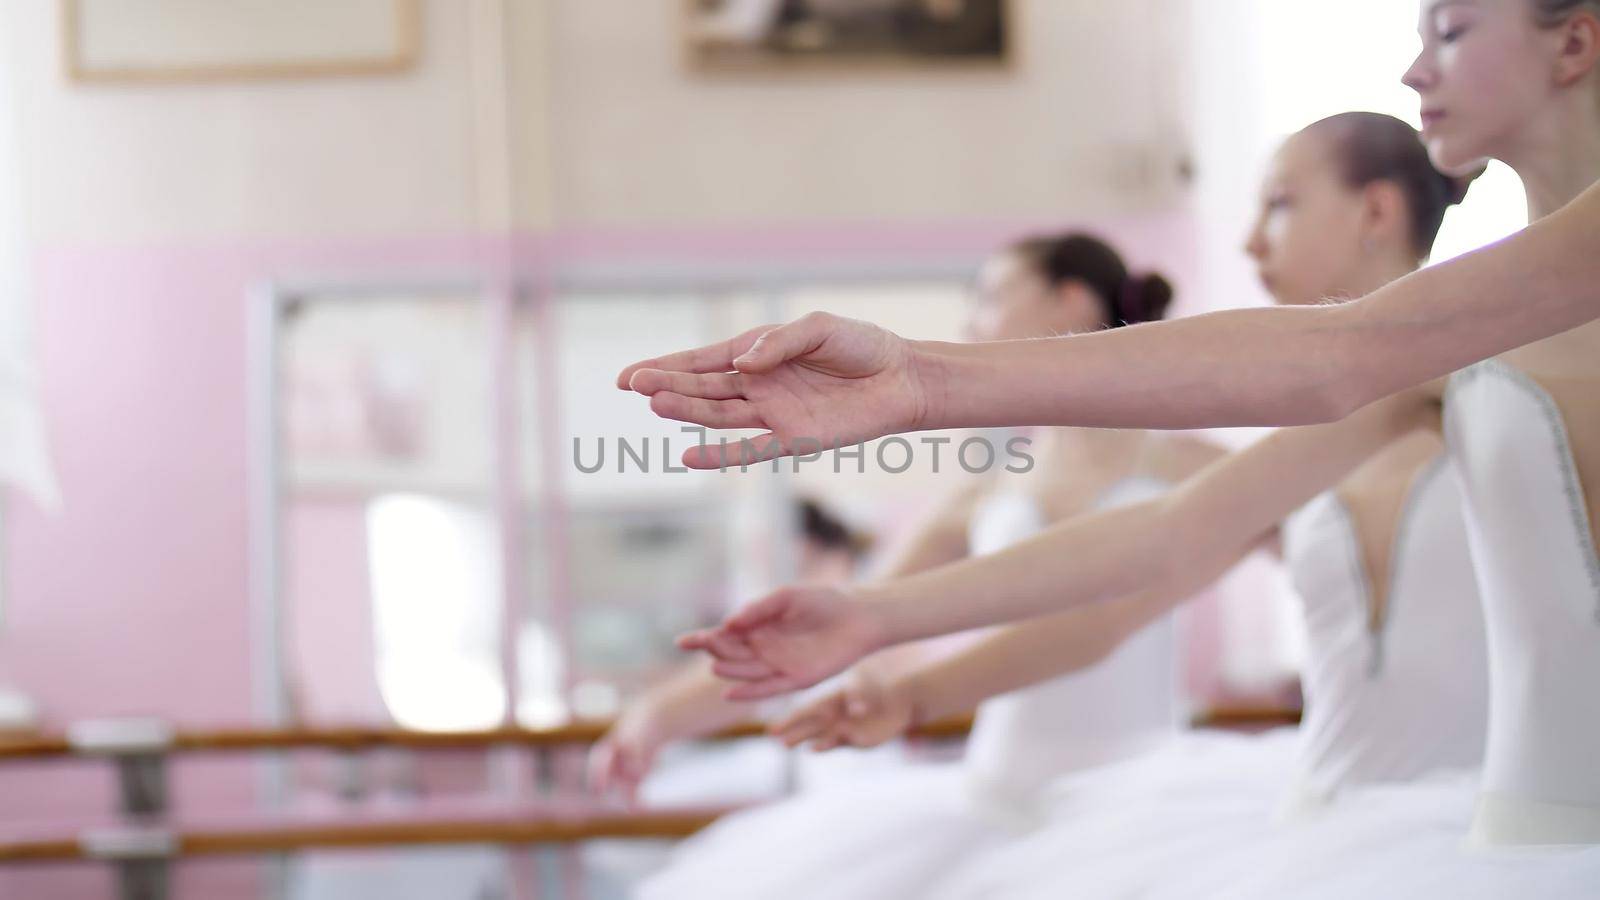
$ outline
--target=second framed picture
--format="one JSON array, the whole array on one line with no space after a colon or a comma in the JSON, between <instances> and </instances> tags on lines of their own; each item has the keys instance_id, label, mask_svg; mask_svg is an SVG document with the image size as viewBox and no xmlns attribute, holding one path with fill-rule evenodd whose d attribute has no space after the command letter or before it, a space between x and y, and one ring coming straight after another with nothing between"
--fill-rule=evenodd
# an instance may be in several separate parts
<instances>
[{"instance_id":1,"label":"second framed picture","mask_svg":"<svg viewBox=\"0 0 1600 900\"><path fill-rule=\"evenodd\" d=\"M817 70L893 66L937 67L948 66L1004 67L1012 60L1014 21L1010 0L686 0L685 38L691 67L703 71Z\"/></svg>"}]
</instances>

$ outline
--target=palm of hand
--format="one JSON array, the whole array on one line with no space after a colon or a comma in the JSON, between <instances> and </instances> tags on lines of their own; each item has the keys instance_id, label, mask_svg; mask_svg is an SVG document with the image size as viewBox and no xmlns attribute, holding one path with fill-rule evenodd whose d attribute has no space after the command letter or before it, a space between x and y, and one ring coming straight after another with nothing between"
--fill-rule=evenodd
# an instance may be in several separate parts
<instances>
[{"instance_id":1,"label":"palm of hand","mask_svg":"<svg viewBox=\"0 0 1600 900\"><path fill-rule=\"evenodd\" d=\"M746 398L759 412L762 421L788 452L798 453L849 446L887 434L912 428L924 404L903 368L893 366L865 375L840 375L811 359L787 361L768 373L742 375Z\"/></svg>"},{"instance_id":2,"label":"palm of hand","mask_svg":"<svg viewBox=\"0 0 1600 900\"><path fill-rule=\"evenodd\" d=\"M810 741L814 750L821 751L840 746L874 747L902 734L911 726L914 714L911 698L905 691L886 686L858 670L851 686L811 702L775 725L773 731L791 746Z\"/></svg>"},{"instance_id":3,"label":"palm of hand","mask_svg":"<svg viewBox=\"0 0 1600 900\"><path fill-rule=\"evenodd\" d=\"M641 722L636 710L630 710L623 715L614 726L591 751L588 763L588 779L591 789L602 794L616 789L630 803L635 801L638 787L651 768L660 742L651 727Z\"/></svg>"},{"instance_id":4,"label":"palm of hand","mask_svg":"<svg viewBox=\"0 0 1600 900\"><path fill-rule=\"evenodd\" d=\"M931 419L930 391L911 345L896 335L871 324L815 312L786 326L754 329L726 342L634 364L621 372L618 385L651 396L651 409L660 416L713 428L762 428L771 433L734 451L694 447L684 455L687 464L698 469L752 463L779 456L812 453L822 449L848 446L886 434L915 430Z\"/></svg>"},{"instance_id":5,"label":"palm of hand","mask_svg":"<svg viewBox=\"0 0 1600 900\"><path fill-rule=\"evenodd\" d=\"M871 630L852 601L829 597L814 604L795 604L781 618L754 627L745 633L745 639L757 658L781 675L793 681L796 687L808 687L843 670L872 649Z\"/></svg>"},{"instance_id":6,"label":"palm of hand","mask_svg":"<svg viewBox=\"0 0 1600 900\"><path fill-rule=\"evenodd\" d=\"M858 715L850 715L847 711L847 717L840 725L838 737L853 746L864 747L876 746L903 734L909 729L912 719L912 710L909 702L898 696L890 696L882 699L878 705Z\"/></svg>"}]
</instances>

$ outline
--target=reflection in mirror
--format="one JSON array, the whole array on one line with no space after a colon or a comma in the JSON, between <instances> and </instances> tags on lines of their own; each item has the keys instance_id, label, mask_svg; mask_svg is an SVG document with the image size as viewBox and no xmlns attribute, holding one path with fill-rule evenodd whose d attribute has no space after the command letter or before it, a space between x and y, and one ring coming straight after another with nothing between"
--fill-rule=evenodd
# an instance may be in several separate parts
<instances>
[{"instance_id":1,"label":"reflection in mirror","mask_svg":"<svg viewBox=\"0 0 1600 900\"><path fill-rule=\"evenodd\" d=\"M945 279L779 286L760 292L706 289L579 291L519 300L511 319L510 368L496 368L492 306L473 292L301 293L278 304L276 439L280 448L282 672L295 721L392 723L423 730L486 728L503 723L514 697L518 723L535 727L616 714L628 699L684 663L672 640L686 629L717 620L737 605L801 574L800 501L803 496L866 536L933 503L952 475L949 461L935 474L925 453L908 472L835 470L826 460L796 471L791 461L728 473L685 471L677 460L700 437L653 415L637 396L610 388L610 375L631 361L818 309L865 316L911 336L958 340L967 305L963 284ZM501 497L503 438L513 451L519 496ZM508 587L520 597L513 640L504 641L502 597ZM506 395L515 408L510 433L498 427L496 409ZM497 527L508 510L514 517L509 543Z\"/></svg>"},{"instance_id":2,"label":"reflection in mirror","mask_svg":"<svg viewBox=\"0 0 1600 900\"><path fill-rule=\"evenodd\" d=\"M280 426L285 666L295 720L392 723L428 731L495 727L504 717L507 694L499 654L498 548L492 501L493 450L487 306L478 296L429 293L347 296L333 293L302 295L280 306Z\"/></svg>"},{"instance_id":3,"label":"reflection in mirror","mask_svg":"<svg viewBox=\"0 0 1600 900\"><path fill-rule=\"evenodd\" d=\"M827 460L795 470L791 461L725 473L681 471L678 457L700 437L654 415L637 396L610 388L610 375L633 361L820 309L868 318L911 336L957 341L968 309L964 284L947 279L776 287L768 291L574 292L554 298L547 316L525 309L518 344L522 469L529 513L523 537L528 577L519 653L519 721L531 725L615 715L626 701L685 664L672 639L683 631L709 622L801 573L800 500L804 496L865 534L922 507L952 480L950 460L935 474L925 453L908 472L835 470Z\"/></svg>"},{"instance_id":4,"label":"reflection in mirror","mask_svg":"<svg viewBox=\"0 0 1600 900\"><path fill-rule=\"evenodd\" d=\"M609 377L632 361L759 323L762 304L758 297L725 293L587 293L556 296L536 329L534 310L526 310L518 343L522 468L529 513L525 532L528 596L519 643L519 721L530 725L615 715L624 699L682 662L672 640L678 633L723 611L740 583L771 582L776 558L768 551L738 553L731 522L754 519L762 524L754 531L770 539L772 529L764 505L776 487L769 473L737 477L681 470L677 457L700 439L651 414L636 396L610 388Z\"/></svg>"}]
</instances>

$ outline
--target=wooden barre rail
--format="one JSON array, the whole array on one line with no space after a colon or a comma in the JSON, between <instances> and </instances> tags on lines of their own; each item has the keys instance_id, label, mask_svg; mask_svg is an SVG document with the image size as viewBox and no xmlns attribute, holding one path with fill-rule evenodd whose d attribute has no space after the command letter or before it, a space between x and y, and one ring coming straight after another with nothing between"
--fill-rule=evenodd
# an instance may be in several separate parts
<instances>
[{"instance_id":1,"label":"wooden barre rail","mask_svg":"<svg viewBox=\"0 0 1600 900\"><path fill-rule=\"evenodd\" d=\"M1191 727L1199 729L1250 729L1299 725L1303 712L1296 707L1278 706L1238 706L1234 707L1220 707L1208 710L1196 715L1191 721Z\"/></svg>"},{"instance_id":2,"label":"wooden barre rail","mask_svg":"<svg viewBox=\"0 0 1600 900\"><path fill-rule=\"evenodd\" d=\"M702 829L727 812L697 810L559 815L531 814L524 818L490 817L396 821L281 824L253 827L154 831L164 849L155 858L286 853L302 850L440 844L525 844L570 843L598 839L682 839ZM551 729L508 728L458 733L430 733L384 728L231 729L177 732L163 751L222 752L316 748L351 751L382 747L421 749L457 749L509 744L543 747L582 745L597 740L609 726L609 722L582 722ZM57 837L0 842L0 864L75 861L117 861L93 846L93 829L82 837ZM1197 728L1259 728L1298 723L1300 712L1293 708L1242 706L1212 709L1195 717L1192 723ZM79 751L65 735L0 736L0 761L35 758L78 757ZM959 738L969 733L973 719L964 716L916 729L915 736L931 739ZM751 722L714 735L717 740L763 736L764 726Z\"/></svg>"},{"instance_id":3,"label":"wooden barre rail","mask_svg":"<svg viewBox=\"0 0 1600 900\"><path fill-rule=\"evenodd\" d=\"M664 811L515 820L501 818L432 821L289 825L253 828L174 831L171 857L184 857L283 853L319 849L458 844L515 844L570 843L600 839L682 839L710 825L727 810L682 812ZM106 855L93 852L85 843L73 838L55 838L0 843L0 864L97 860L106 861Z\"/></svg>"},{"instance_id":4,"label":"wooden barre rail","mask_svg":"<svg viewBox=\"0 0 1600 900\"><path fill-rule=\"evenodd\" d=\"M510 744L534 747L548 747L593 744L601 738L612 724L608 721L584 721L547 729L507 728L457 732L427 732L385 727L347 727L235 728L177 731L161 752L204 753L307 749L355 751L386 747L422 750L473 749ZM80 753L66 734L0 734L0 761L33 758L72 756ZM938 740L962 737L971 729L971 716L932 723L914 730L913 737ZM708 739L723 740L766 736L764 724L746 723L721 731Z\"/></svg>"},{"instance_id":5,"label":"wooden barre rail","mask_svg":"<svg viewBox=\"0 0 1600 900\"><path fill-rule=\"evenodd\" d=\"M162 752L183 753L214 753L305 749L325 749L351 752L386 747L420 750L474 749L507 744L531 747L550 747L592 744L601 738L610 726L610 721L580 721L550 729L506 728L459 732L426 732L384 727L350 727L232 728L177 731ZM1297 724L1301 711L1289 707L1219 707L1196 715L1191 724L1197 728L1247 728ZM80 754L66 734L0 734L0 761L73 756ZM973 726L971 715L931 723L913 730L912 737L944 741L965 736ZM720 732L709 739L726 740L764 736L767 732L761 723L747 723Z\"/></svg>"}]
</instances>

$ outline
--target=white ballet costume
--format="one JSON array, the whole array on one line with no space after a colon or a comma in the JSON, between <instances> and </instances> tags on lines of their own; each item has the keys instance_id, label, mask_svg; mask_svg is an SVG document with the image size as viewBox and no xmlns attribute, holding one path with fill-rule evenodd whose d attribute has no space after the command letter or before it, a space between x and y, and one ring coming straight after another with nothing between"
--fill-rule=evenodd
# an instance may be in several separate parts
<instances>
[{"instance_id":1,"label":"white ballet costume","mask_svg":"<svg viewBox=\"0 0 1600 900\"><path fill-rule=\"evenodd\" d=\"M1302 681L1306 703L1299 736L1297 772L1287 800L1290 812L1312 811L1332 800L1340 790L1356 785L1404 782L1438 769L1477 767L1483 758L1488 687L1484 628L1460 502L1460 488L1447 458L1441 454L1415 474L1396 521L1389 557L1391 566L1377 629L1368 615L1376 600L1351 512L1336 491L1325 492L1288 519L1282 529L1285 560L1300 600L1307 636L1307 656Z\"/></svg>"},{"instance_id":2,"label":"white ballet costume","mask_svg":"<svg viewBox=\"0 0 1600 900\"><path fill-rule=\"evenodd\" d=\"M1097 666L985 702L978 711L966 759L957 762L917 763L818 789L728 817L680 845L670 866L645 882L636 895L644 900L728 898L828 898L832 900L879 900L925 897L943 876L973 854L1011 840L1043 812L1037 803L1044 785L1068 772L1144 751L1175 735L1178 705L1175 627L1167 616ZM974 554L990 553L1032 535L1048 524L1035 499L1020 493L996 492L980 503L973 516L968 542ZM1137 477L1120 482L1102 495L1097 509L1156 496L1166 485Z\"/></svg>"},{"instance_id":3,"label":"white ballet costume","mask_svg":"<svg viewBox=\"0 0 1600 900\"><path fill-rule=\"evenodd\" d=\"M1019 842L976 859L950 878L936 898L1235 896L1265 870L1277 871L1279 860L1255 851L1326 817L1352 792L1477 765L1483 753L1487 684L1483 628L1460 507L1460 491L1443 457L1424 466L1412 481L1395 528L1384 617L1375 631L1370 621L1371 583L1349 510L1335 492L1323 493L1287 519L1282 530L1285 561L1300 599L1307 632L1306 712L1300 727L1257 736L1195 733L1137 760L1063 779L1053 787L1051 824Z\"/></svg>"},{"instance_id":4,"label":"white ballet costume","mask_svg":"<svg viewBox=\"0 0 1600 900\"><path fill-rule=\"evenodd\" d=\"M1447 432L1464 473L1471 535L1485 602L1492 676L1488 744L1473 837L1479 844L1600 844L1600 572L1583 489L1578 478L1560 409L1539 383L1507 364L1494 359L1460 372L1451 380Z\"/></svg>"},{"instance_id":5,"label":"white ballet costume","mask_svg":"<svg viewBox=\"0 0 1600 900\"><path fill-rule=\"evenodd\" d=\"M1501 360L1489 360L1453 375L1446 398L1445 434L1462 483L1472 555L1482 595L1490 676L1487 738L1481 776L1360 792L1324 820L1256 854L1284 858L1273 877L1259 877L1252 891L1233 891L1230 896L1282 896L1292 884L1296 895L1312 897L1600 898L1600 576L1585 502L1560 409L1543 386ZM1315 860L1315 868L1293 873L1294 861Z\"/></svg>"}]
</instances>

